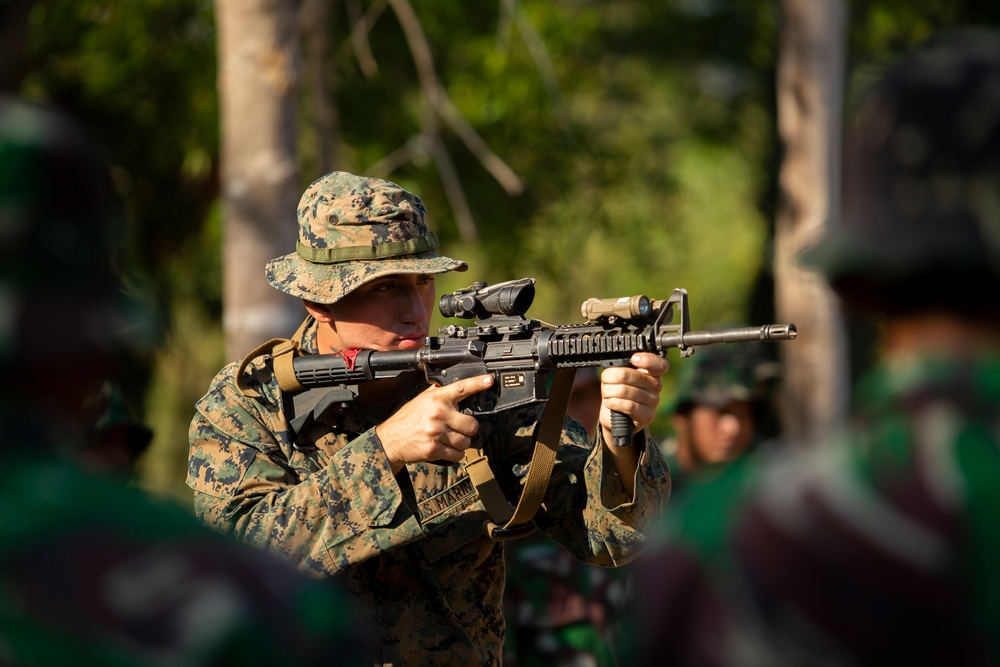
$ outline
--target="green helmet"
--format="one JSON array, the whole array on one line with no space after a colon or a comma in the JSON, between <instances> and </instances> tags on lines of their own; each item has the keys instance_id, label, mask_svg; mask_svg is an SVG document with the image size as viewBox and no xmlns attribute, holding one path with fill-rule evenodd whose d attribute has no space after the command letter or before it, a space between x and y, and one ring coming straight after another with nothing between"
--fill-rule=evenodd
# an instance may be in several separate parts
<instances>
[{"instance_id":1,"label":"green helmet","mask_svg":"<svg viewBox=\"0 0 1000 667\"><path fill-rule=\"evenodd\" d=\"M943 35L902 56L865 92L856 118L847 124L845 133L843 220L802 260L820 269L841 297L855 305L900 311L942 306L981 310L976 288L1000 287L1000 32L965 31Z\"/></svg>"},{"instance_id":2,"label":"green helmet","mask_svg":"<svg viewBox=\"0 0 1000 667\"><path fill-rule=\"evenodd\" d=\"M695 405L706 405L720 408L733 401L743 401L764 404L780 375L779 364L769 355L764 343L741 343L737 344L720 344L698 347L693 355L681 363L678 378L678 384L672 401L668 404L667 409L672 412L685 412Z\"/></svg>"}]
</instances>

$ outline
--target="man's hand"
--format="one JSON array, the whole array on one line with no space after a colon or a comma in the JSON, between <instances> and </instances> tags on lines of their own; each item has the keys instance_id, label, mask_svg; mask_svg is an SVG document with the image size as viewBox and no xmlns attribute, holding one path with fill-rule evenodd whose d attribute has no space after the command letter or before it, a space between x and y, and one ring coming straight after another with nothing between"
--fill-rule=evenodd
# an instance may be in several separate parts
<instances>
[{"instance_id":1,"label":"man's hand","mask_svg":"<svg viewBox=\"0 0 1000 667\"><path fill-rule=\"evenodd\" d=\"M650 352L642 352L631 355L630 362L634 367L608 367L601 372L601 386L602 402L599 421L605 446L614 457L614 463L625 486L631 493L635 471L640 455L633 447L616 447L612 445L611 411L617 411L631 418L633 422L633 434L653 423L662 388L661 378L669 368L669 362L664 358Z\"/></svg>"},{"instance_id":2,"label":"man's hand","mask_svg":"<svg viewBox=\"0 0 1000 667\"><path fill-rule=\"evenodd\" d=\"M477 419L460 411L459 403L474 394L493 386L493 379L489 374L458 381L443 387L432 386L404 405L393 415L375 429L394 474L398 473L407 463L442 460L460 462L480 426Z\"/></svg>"},{"instance_id":3,"label":"man's hand","mask_svg":"<svg viewBox=\"0 0 1000 667\"><path fill-rule=\"evenodd\" d=\"M632 355L630 362L634 368L626 367L614 367L603 369L601 376L601 386L602 402L600 417L600 423L605 432L605 442L611 442L611 411L620 412L630 417L634 424L633 432L637 432L652 423L659 403L662 386L661 378L669 368L669 361L653 353L643 352Z\"/></svg>"}]
</instances>

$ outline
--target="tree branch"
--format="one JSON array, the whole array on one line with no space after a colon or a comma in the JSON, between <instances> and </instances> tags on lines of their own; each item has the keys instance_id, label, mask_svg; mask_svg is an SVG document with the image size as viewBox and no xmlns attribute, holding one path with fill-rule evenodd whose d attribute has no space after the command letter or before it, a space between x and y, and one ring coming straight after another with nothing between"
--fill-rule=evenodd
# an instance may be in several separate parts
<instances>
[{"instance_id":1,"label":"tree branch","mask_svg":"<svg viewBox=\"0 0 1000 667\"><path fill-rule=\"evenodd\" d=\"M343 0L351 28L351 42L356 60L362 73L368 78L373 78L378 72L378 66L371 50L368 35L372 27L386 6L384 2L376 2L370 7L368 12L363 13L358 0Z\"/></svg>"},{"instance_id":2,"label":"tree branch","mask_svg":"<svg viewBox=\"0 0 1000 667\"><path fill-rule=\"evenodd\" d=\"M540 75L544 86L556 110L561 125L565 130L569 125L568 115L562 97L554 67L545 44L534 25L518 0L502 0L502 6L510 15L524 41Z\"/></svg>"},{"instance_id":3,"label":"tree branch","mask_svg":"<svg viewBox=\"0 0 1000 667\"><path fill-rule=\"evenodd\" d=\"M448 97L446 92L437 79L430 49L418 18L408 0L388 0L400 23L414 59L420 85L435 111L452 129L484 167L510 195L520 194L524 188L520 179L507 164L488 147L475 130L464 118Z\"/></svg>"},{"instance_id":4,"label":"tree branch","mask_svg":"<svg viewBox=\"0 0 1000 667\"><path fill-rule=\"evenodd\" d=\"M462 240L467 243L474 243L478 241L479 237L472 213L460 182L457 172L444 144L439 137L433 140L430 146L431 154L437 165L445 193L451 205L455 216L457 229Z\"/></svg>"}]
</instances>

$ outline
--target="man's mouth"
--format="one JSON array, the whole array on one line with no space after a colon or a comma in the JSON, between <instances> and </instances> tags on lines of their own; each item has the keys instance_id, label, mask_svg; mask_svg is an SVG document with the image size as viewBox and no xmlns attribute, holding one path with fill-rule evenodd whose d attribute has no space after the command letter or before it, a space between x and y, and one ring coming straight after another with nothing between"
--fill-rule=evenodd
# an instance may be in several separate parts
<instances>
[{"instance_id":1,"label":"man's mouth","mask_svg":"<svg viewBox=\"0 0 1000 667\"><path fill-rule=\"evenodd\" d=\"M426 333L415 334L401 337L399 340L399 346L403 348L410 348L419 347L423 345L426 339Z\"/></svg>"}]
</instances>

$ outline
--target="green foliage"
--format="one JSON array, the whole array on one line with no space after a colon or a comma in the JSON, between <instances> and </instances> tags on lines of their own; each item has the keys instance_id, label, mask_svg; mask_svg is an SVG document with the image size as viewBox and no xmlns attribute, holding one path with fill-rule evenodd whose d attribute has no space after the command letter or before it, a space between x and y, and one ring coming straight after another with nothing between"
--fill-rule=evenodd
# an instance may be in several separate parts
<instances>
[{"instance_id":1,"label":"green foliage","mask_svg":"<svg viewBox=\"0 0 1000 667\"><path fill-rule=\"evenodd\" d=\"M364 2L366 11L382 6L369 37L378 72L366 77L352 48L343 6L332 2L326 96L336 109L339 168L390 178L423 196L445 252L470 261L470 272L438 277L439 292L453 291L475 280L499 281L528 275L538 278L538 295L531 314L555 323L579 320L579 303L587 297L643 293L662 298L677 286L689 289L695 328L770 314L770 295L758 289L767 273L778 158L774 114L774 72L779 25L778 4L770 0L677 0L655 3L632 0L523 0L509 16L502 3L414 3L435 60L437 77L450 99L484 142L522 178L526 191L513 197L505 192L450 127L440 121L441 135L471 206L480 241L464 245L436 163L421 149L388 173L371 173L370 168L420 134L430 108L399 22L388 6ZM106 148L133 222L131 271L163 315L162 341L148 372L147 416L157 435L142 474L149 487L182 497L187 426L196 400L222 363L220 229L218 210L218 121L214 25L211 0L53 0L38 3L31 14L23 94L57 104L84 121ZM863 79L862 65L919 40L935 28L968 23L1000 23L996 0L851 0L850 71ZM303 181L321 176L312 110L302 108Z\"/></svg>"},{"instance_id":2,"label":"green foliage","mask_svg":"<svg viewBox=\"0 0 1000 667\"><path fill-rule=\"evenodd\" d=\"M215 89L215 46L209 0L136 0L126 3L95 0L52 0L37 4L30 17L26 78L21 85L24 95L64 108L83 121L107 150L117 184L130 210L135 242L131 270L142 274L161 267L189 238L198 234L217 191L218 116ZM158 287L156 297L164 301L169 288L154 276L150 283Z\"/></svg>"},{"instance_id":3,"label":"green foliage","mask_svg":"<svg viewBox=\"0 0 1000 667\"><path fill-rule=\"evenodd\" d=\"M936 0L850 0L849 52L850 62L848 70L850 75L849 88L853 96L878 74L885 61L901 51L926 39L936 31L968 26L1000 26L1000 4L992 0L967 0L943 3Z\"/></svg>"},{"instance_id":4,"label":"green foliage","mask_svg":"<svg viewBox=\"0 0 1000 667\"><path fill-rule=\"evenodd\" d=\"M579 317L579 303L589 295L643 291L659 296L682 284L699 295L704 274L731 286L703 295L705 319L740 317L767 243L769 211L760 209L771 176L750 166L768 162L773 147L769 104L772 61L761 57L776 36L771 3L753 1L738 11L701 13L637 2L526 3L511 17L471 5L418 9L448 96L493 149L525 180L526 193L510 198L450 132L444 136L471 204L487 262L474 264L469 278L494 281L529 275L539 278L538 315L556 320ZM361 171L418 133L424 108L398 23L386 12L372 30L372 50L379 65L378 76L366 80L347 49L336 58L336 104L343 127L341 140ZM431 211L440 236L454 243L458 234L433 163L417 161L387 175L421 194ZM545 46L547 59L539 55L535 35ZM748 21L762 30L745 31Z\"/></svg>"}]
</instances>

